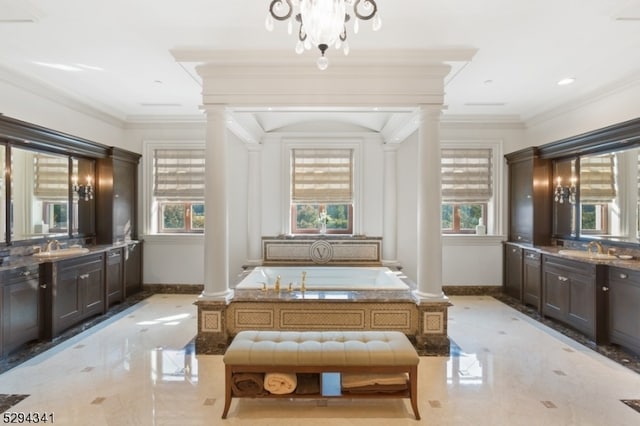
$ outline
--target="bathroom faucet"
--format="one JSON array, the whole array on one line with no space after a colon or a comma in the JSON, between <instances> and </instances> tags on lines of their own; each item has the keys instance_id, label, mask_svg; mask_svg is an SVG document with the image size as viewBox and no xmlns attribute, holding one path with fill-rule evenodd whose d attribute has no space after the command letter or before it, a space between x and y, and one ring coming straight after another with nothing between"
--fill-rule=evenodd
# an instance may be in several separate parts
<instances>
[{"instance_id":1,"label":"bathroom faucet","mask_svg":"<svg viewBox=\"0 0 640 426\"><path fill-rule=\"evenodd\" d=\"M278 275L275 281L274 286L274 290L277 292L281 291L280 290L281 277L282 276Z\"/></svg>"},{"instance_id":2,"label":"bathroom faucet","mask_svg":"<svg viewBox=\"0 0 640 426\"><path fill-rule=\"evenodd\" d=\"M597 253L599 254L603 254L604 252L603 246L602 246L600 242L596 241L592 241L588 244L587 249L588 250L586 251L591 252L592 247L594 247L594 245L597 249Z\"/></svg>"},{"instance_id":3,"label":"bathroom faucet","mask_svg":"<svg viewBox=\"0 0 640 426\"><path fill-rule=\"evenodd\" d=\"M55 245L55 249L60 249L60 242L57 240L51 240L47 243L46 250L48 252L49 252L53 250Z\"/></svg>"}]
</instances>

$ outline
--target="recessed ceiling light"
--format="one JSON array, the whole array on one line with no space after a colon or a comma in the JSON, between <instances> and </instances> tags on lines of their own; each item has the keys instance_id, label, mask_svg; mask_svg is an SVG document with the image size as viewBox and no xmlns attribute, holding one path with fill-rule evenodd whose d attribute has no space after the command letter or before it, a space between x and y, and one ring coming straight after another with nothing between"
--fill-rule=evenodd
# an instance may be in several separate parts
<instances>
[{"instance_id":1,"label":"recessed ceiling light","mask_svg":"<svg viewBox=\"0 0 640 426\"><path fill-rule=\"evenodd\" d=\"M564 78L558 81L557 84L561 86L571 84L575 82L575 78L571 77L567 77L569 78Z\"/></svg>"}]
</instances>

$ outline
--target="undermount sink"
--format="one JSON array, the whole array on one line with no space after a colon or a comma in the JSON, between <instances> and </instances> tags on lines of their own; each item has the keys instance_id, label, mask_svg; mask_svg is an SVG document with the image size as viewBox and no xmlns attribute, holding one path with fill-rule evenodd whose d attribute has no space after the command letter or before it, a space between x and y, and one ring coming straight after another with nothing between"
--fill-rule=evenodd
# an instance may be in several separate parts
<instances>
[{"instance_id":1,"label":"undermount sink","mask_svg":"<svg viewBox=\"0 0 640 426\"><path fill-rule=\"evenodd\" d=\"M50 250L52 251L46 251L35 253L34 252L33 257L40 258L46 258L63 257L75 255L84 254L89 252L89 248L79 247L69 247L69 248Z\"/></svg>"},{"instance_id":2,"label":"undermount sink","mask_svg":"<svg viewBox=\"0 0 640 426\"><path fill-rule=\"evenodd\" d=\"M564 255L582 258L601 260L613 260L618 258L614 255L605 253L597 253L591 252L584 250L578 250L567 249L563 250L559 250L558 254Z\"/></svg>"}]
</instances>

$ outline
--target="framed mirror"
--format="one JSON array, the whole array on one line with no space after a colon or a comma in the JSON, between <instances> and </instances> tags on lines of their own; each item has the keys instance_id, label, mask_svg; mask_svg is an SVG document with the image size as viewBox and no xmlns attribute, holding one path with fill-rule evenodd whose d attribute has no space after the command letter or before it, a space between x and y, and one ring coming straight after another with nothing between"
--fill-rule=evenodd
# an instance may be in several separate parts
<instances>
[{"instance_id":1,"label":"framed mirror","mask_svg":"<svg viewBox=\"0 0 640 426\"><path fill-rule=\"evenodd\" d=\"M4 144L0 144L0 172L1 170L0 179L0 226L2 226L2 233L3 237L0 244L6 242L6 238L7 228L6 224L7 210L6 198L8 177L7 174L8 169L6 159L6 147Z\"/></svg>"},{"instance_id":2,"label":"framed mirror","mask_svg":"<svg viewBox=\"0 0 640 426\"><path fill-rule=\"evenodd\" d=\"M11 210L10 219L11 241L28 240L38 238L48 238L68 235L70 222L69 197L69 158L66 156L29 150L17 147L11 147Z\"/></svg>"}]
</instances>

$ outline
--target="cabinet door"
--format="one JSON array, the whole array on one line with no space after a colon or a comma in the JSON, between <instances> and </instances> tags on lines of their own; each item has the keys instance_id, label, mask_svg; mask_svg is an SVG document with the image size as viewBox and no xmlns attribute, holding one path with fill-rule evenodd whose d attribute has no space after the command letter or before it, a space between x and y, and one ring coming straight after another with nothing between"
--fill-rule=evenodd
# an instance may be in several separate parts
<instances>
[{"instance_id":1,"label":"cabinet door","mask_svg":"<svg viewBox=\"0 0 640 426\"><path fill-rule=\"evenodd\" d=\"M573 273L570 278L569 283L569 301L567 313L567 319L568 323L589 336L594 338L595 330L595 322L596 314L595 309L596 303L595 280L593 276Z\"/></svg>"},{"instance_id":2,"label":"cabinet door","mask_svg":"<svg viewBox=\"0 0 640 426\"><path fill-rule=\"evenodd\" d=\"M136 243L130 243L125 250L127 250L127 253L125 257L125 298L141 291L143 287L142 269L143 247L141 241Z\"/></svg>"},{"instance_id":3,"label":"cabinet door","mask_svg":"<svg viewBox=\"0 0 640 426\"><path fill-rule=\"evenodd\" d=\"M533 165L532 161L519 161L509 165L510 170L509 172L510 180L509 184L510 204L510 240L522 243L531 243L533 234Z\"/></svg>"},{"instance_id":4,"label":"cabinet door","mask_svg":"<svg viewBox=\"0 0 640 426\"><path fill-rule=\"evenodd\" d=\"M104 269L102 256L99 259L88 263L84 265L80 268L80 273L79 277L84 294L83 303L83 313L82 317L86 318L93 315L104 313L105 309L104 286Z\"/></svg>"},{"instance_id":5,"label":"cabinet door","mask_svg":"<svg viewBox=\"0 0 640 426\"><path fill-rule=\"evenodd\" d=\"M20 279L8 280L5 284L0 298L2 310L2 335L3 342L1 346L4 354L8 353L26 343L40 338L40 318L39 287L37 270L33 271L21 267L19 273Z\"/></svg>"},{"instance_id":6,"label":"cabinet door","mask_svg":"<svg viewBox=\"0 0 640 426\"><path fill-rule=\"evenodd\" d=\"M510 244L505 244L505 271L504 292L509 295L520 300L522 296L522 248L516 245Z\"/></svg>"},{"instance_id":7,"label":"cabinet door","mask_svg":"<svg viewBox=\"0 0 640 426\"><path fill-rule=\"evenodd\" d=\"M543 292L544 296L543 311L544 315L561 320L566 320L566 313L568 309L569 279L564 271L553 268L544 268L543 285L544 287Z\"/></svg>"},{"instance_id":8,"label":"cabinet door","mask_svg":"<svg viewBox=\"0 0 640 426\"><path fill-rule=\"evenodd\" d=\"M73 325L82 319L83 303L83 295L81 282L79 276L80 275L77 267L73 268L66 268L59 274L53 293L52 321L53 327L53 337L63 330Z\"/></svg>"},{"instance_id":9,"label":"cabinet door","mask_svg":"<svg viewBox=\"0 0 640 426\"><path fill-rule=\"evenodd\" d=\"M609 335L611 342L619 344L633 351L640 355L640 272L627 270L619 268L610 268L609 273Z\"/></svg>"},{"instance_id":10,"label":"cabinet door","mask_svg":"<svg viewBox=\"0 0 640 426\"><path fill-rule=\"evenodd\" d=\"M126 161L114 160L113 167L113 173L114 177L113 184L114 197L113 202L114 241L122 241L136 237L135 220L136 187L137 177L137 165Z\"/></svg>"},{"instance_id":11,"label":"cabinet door","mask_svg":"<svg viewBox=\"0 0 640 426\"><path fill-rule=\"evenodd\" d=\"M523 263L523 302L532 306L539 310L541 309L541 291L542 287L540 255L539 253L531 250L524 250Z\"/></svg>"},{"instance_id":12,"label":"cabinet door","mask_svg":"<svg viewBox=\"0 0 640 426\"><path fill-rule=\"evenodd\" d=\"M106 269L105 273L106 277L105 282L106 294L105 301L106 299L107 308L116 303L122 302L124 298L124 278L123 249L119 248L107 251Z\"/></svg>"}]
</instances>

